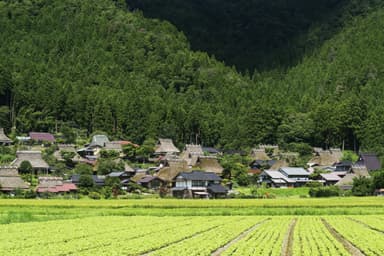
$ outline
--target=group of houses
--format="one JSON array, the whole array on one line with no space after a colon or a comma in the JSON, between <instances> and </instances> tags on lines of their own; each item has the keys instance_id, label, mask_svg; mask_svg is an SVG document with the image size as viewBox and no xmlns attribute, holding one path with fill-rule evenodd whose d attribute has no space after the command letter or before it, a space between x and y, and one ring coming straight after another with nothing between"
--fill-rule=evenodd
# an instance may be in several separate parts
<instances>
[{"instance_id":1,"label":"group of houses","mask_svg":"<svg viewBox=\"0 0 384 256\"><path fill-rule=\"evenodd\" d=\"M122 189L128 189L130 184L135 183L145 188L157 191L164 187L169 194L180 197L218 197L225 196L228 190L220 184L223 169L217 158L218 151L212 148L203 149L200 145L186 145L182 152L174 145L172 139L159 139L154 152L153 159L157 166L146 169L134 169L124 162L124 169L116 170L106 175L91 175L95 186L105 186L107 178L119 178ZM0 168L0 190L29 189L29 184L23 181L17 171L25 160L31 164L34 173L39 174L38 185L36 189L36 193L71 193L77 191L80 184L80 174L75 174L65 180L61 177L53 177L51 168L43 158L41 150L21 150L16 152L16 159L8 166ZM70 144L56 144L57 149L53 154L57 161L68 161L68 155L73 163L84 163L94 167L100 157L101 150L114 151L119 155L117 161L124 157L123 146L130 144L135 147L139 146L129 141L110 141L106 135L94 135L90 143L79 149ZM16 137L21 144L52 144L56 142L55 137L49 133L43 133L31 132L27 137ZM0 144L9 145L13 142L4 134L4 130L0 129Z\"/></svg>"},{"instance_id":2,"label":"group of houses","mask_svg":"<svg viewBox=\"0 0 384 256\"><path fill-rule=\"evenodd\" d=\"M181 152L170 139L159 139L157 143L151 158L155 166L145 169L132 168L125 161L122 169L116 170L106 175L91 175L92 179L95 185L100 187L105 186L107 178L117 178L120 182L121 189L128 190L133 183L150 190L158 191L162 190L175 197L186 198L210 198L225 197L229 190L226 184L222 184L222 177L223 169L218 160L218 156L222 154L218 149L192 144L187 144ZM250 164L249 175L258 175L258 183L265 184L269 187L297 187L304 186L309 182L319 182L325 186L336 185L343 189L351 189L354 177L369 176L371 171L381 169L380 161L374 153L360 153L358 162L342 161L342 153L340 149L331 148L326 150L319 148L313 148L313 157L308 163L308 168L292 167L292 162L298 157L297 153L280 152L278 145L260 145L251 151L251 157L255 160ZM17 189L29 189L29 184L23 181L17 171L25 160L31 164L34 173L39 174L36 193L72 193L78 190L81 175L75 174L65 180L61 177L53 177L51 167L44 161L41 150L21 150L16 152L16 159L8 166L0 167L0 191L11 191ZM54 136L49 133L30 132L28 137L16 137L21 143L56 144L57 149L53 154L57 161L71 161L76 164L83 163L95 167L102 151L114 151L117 156L116 161L121 161L124 156L123 149L124 145L139 146L129 141L110 141L106 135L97 135L93 136L90 143L81 148L68 144L57 144ZM0 145L11 145L12 141L5 135L4 130L0 128ZM315 178L312 174L315 170L321 170ZM245 152L234 152L240 154Z\"/></svg>"},{"instance_id":3,"label":"group of houses","mask_svg":"<svg viewBox=\"0 0 384 256\"><path fill-rule=\"evenodd\" d=\"M259 183L263 183L270 187L280 188L281 187L300 187L305 185L309 182L319 182L325 186L334 185L344 190L351 189L354 177L369 177L371 172L377 170L381 170L381 164L379 159L375 153L360 153L357 161L353 163L352 161L342 161L342 150L335 148L328 149L316 148L313 149L313 158L307 164L308 168L294 167L289 167L289 162L296 156L293 154L280 154L280 160L275 160L278 155L278 147L275 145L270 145L269 156L266 151L268 145L263 145L258 148L253 150L253 156L255 159L250 165L249 175L259 174ZM313 175L317 169L319 175Z\"/></svg>"}]
</instances>

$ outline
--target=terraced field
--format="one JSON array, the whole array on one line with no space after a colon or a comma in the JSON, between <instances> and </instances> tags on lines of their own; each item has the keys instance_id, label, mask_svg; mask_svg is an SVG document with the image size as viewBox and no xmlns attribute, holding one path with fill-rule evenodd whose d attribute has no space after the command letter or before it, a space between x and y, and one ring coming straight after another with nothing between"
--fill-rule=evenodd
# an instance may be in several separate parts
<instances>
[{"instance_id":1,"label":"terraced field","mask_svg":"<svg viewBox=\"0 0 384 256\"><path fill-rule=\"evenodd\" d=\"M355 216L346 216L199 216L170 216L166 217L148 216L102 216L33 222L4 224L0 225L0 250L3 255L134 255L257 255L378 255L384 255L383 215Z\"/></svg>"}]
</instances>

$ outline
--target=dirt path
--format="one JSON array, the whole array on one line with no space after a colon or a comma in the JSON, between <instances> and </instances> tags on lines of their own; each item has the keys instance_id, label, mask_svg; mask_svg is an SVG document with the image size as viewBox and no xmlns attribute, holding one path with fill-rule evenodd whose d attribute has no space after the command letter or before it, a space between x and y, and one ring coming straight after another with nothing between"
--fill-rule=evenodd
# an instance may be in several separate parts
<instances>
[{"instance_id":1,"label":"dirt path","mask_svg":"<svg viewBox=\"0 0 384 256\"><path fill-rule=\"evenodd\" d=\"M347 218L350 219L352 221L353 221L362 225L370 229L378 232L382 234L384 234L384 231L376 228L359 220L352 218Z\"/></svg>"},{"instance_id":2,"label":"dirt path","mask_svg":"<svg viewBox=\"0 0 384 256\"><path fill-rule=\"evenodd\" d=\"M288 256L292 255L293 237L294 230L297 220L298 219L293 219L290 224L284 240L282 246L281 252L281 256Z\"/></svg>"},{"instance_id":3,"label":"dirt path","mask_svg":"<svg viewBox=\"0 0 384 256\"><path fill-rule=\"evenodd\" d=\"M268 218L264 220L260 222L259 222L250 228L241 233L241 234L234 239L229 242L223 246L219 248L215 251L211 253L211 256L218 256L220 255L232 245L240 241L241 240L250 233L265 222L271 219L269 218Z\"/></svg>"},{"instance_id":4,"label":"dirt path","mask_svg":"<svg viewBox=\"0 0 384 256\"><path fill-rule=\"evenodd\" d=\"M144 253L140 254L140 256L148 256L152 253L156 251L170 246L174 244L178 243L187 239L189 239L201 234L207 232L216 228L220 226L221 225L217 225L217 226L212 227L208 229L200 231L189 236L172 242L164 245L155 249L148 251Z\"/></svg>"},{"instance_id":5,"label":"dirt path","mask_svg":"<svg viewBox=\"0 0 384 256\"><path fill-rule=\"evenodd\" d=\"M352 256L364 256L364 254L356 247L346 239L331 226L325 219L321 219L321 220L330 233L332 234L334 238L338 240L344 247Z\"/></svg>"}]
</instances>

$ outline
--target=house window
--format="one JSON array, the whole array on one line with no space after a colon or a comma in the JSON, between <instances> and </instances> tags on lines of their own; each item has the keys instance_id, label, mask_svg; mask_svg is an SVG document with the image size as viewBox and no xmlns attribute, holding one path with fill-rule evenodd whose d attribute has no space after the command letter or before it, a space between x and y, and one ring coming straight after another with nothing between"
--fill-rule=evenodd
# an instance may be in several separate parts
<instances>
[{"instance_id":1,"label":"house window","mask_svg":"<svg viewBox=\"0 0 384 256\"><path fill-rule=\"evenodd\" d=\"M192 183L192 187L205 187L205 181L199 181L193 180Z\"/></svg>"}]
</instances>

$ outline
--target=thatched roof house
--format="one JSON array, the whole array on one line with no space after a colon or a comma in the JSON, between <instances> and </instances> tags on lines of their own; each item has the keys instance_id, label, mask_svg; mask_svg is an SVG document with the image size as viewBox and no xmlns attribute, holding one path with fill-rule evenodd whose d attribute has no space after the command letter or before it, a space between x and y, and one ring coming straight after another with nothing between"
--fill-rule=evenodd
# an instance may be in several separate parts
<instances>
[{"instance_id":1,"label":"thatched roof house","mask_svg":"<svg viewBox=\"0 0 384 256\"><path fill-rule=\"evenodd\" d=\"M342 156L342 152L341 150L336 148L332 148L328 150L323 150L318 148L314 148L314 156L308 163L308 165L312 166L316 165L323 166L331 166L341 161Z\"/></svg>"},{"instance_id":2,"label":"thatched roof house","mask_svg":"<svg viewBox=\"0 0 384 256\"><path fill-rule=\"evenodd\" d=\"M13 191L19 189L28 189L29 185L22 180L18 173L17 167L11 166L0 166L0 191Z\"/></svg>"},{"instance_id":3,"label":"thatched roof house","mask_svg":"<svg viewBox=\"0 0 384 256\"><path fill-rule=\"evenodd\" d=\"M252 150L251 155L253 159L258 160L270 160L270 158L266 153L265 148L258 148L260 149L255 148L253 149Z\"/></svg>"},{"instance_id":4,"label":"thatched roof house","mask_svg":"<svg viewBox=\"0 0 384 256\"><path fill-rule=\"evenodd\" d=\"M175 147L172 140L170 139L159 139L157 145L156 144L155 154L171 154L180 153L180 150Z\"/></svg>"},{"instance_id":5,"label":"thatched roof house","mask_svg":"<svg viewBox=\"0 0 384 256\"><path fill-rule=\"evenodd\" d=\"M201 145L187 144L185 147L185 148L180 157L186 161L187 161L188 166L192 166L196 165L199 156L204 156L204 153L202 148Z\"/></svg>"},{"instance_id":6,"label":"thatched roof house","mask_svg":"<svg viewBox=\"0 0 384 256\"><path fill-rule=\"evenodd\" d=\"M4 145L8 145L12 143L12 140L5 135L4 130L3 128L0 128L0 144Z\"/></svg>"},{"instance_id":7,"label":"thatched roof house","mask_svg":"<svg viewBox=\"0 0 384 256\"><path fill-rule=\"evenodd\" d=\"M208 172L212 172L218 175L221 175L224 169L220 164L217 158L212 156L200 156L197 161L196 165L194 166L195 168L197 167Z\"/></svg>"},{"instance_id":8,"label":"thatched roof house","mask_svg":"<svg viewBox=\"0 0 384 256\"><path fill-rule=\"evenodd\" d=\"M340 188L345 190L348 189L352 189L353 185L353 179L356 177L368 177L370 176L368 171L366 167L362 166L353 166L352 169L351 173L346 174L345 176L338 181L335 185L336 186L340 187Z\"/></svg>"},{"instance_id":9,"label":"thatched roof house","mask_svg":"<svg viewBox=\"0 0 384 256\"><path fill-rule=\"evenodd\" d=\"M63 159L62 154L64 152L71 152L75 154L74 159L76 155L78 155L75 148L75 145L71 144L58 144L58 150L55 151L53 155L59 161L65 161L65 159Z\"/></svg>"},{"instance_id":10,"label":"thatched roof house","mask_svg":"<svg viewBox=\"0 0 384 256\"><path fill-rule=\"evenodd\" d=\"M286 160L282 159L284 160L279 160L274 163L270 168L270 170L277 170L283 167L288 167L289 165L289 164Z\"/></svg>"},{"instance_id":11,"label":"thatched roof house","mask_svg":"<svg viewBox=\"0 0 384 256\"><path fill-rule=\"evenodd\" d=\"M16 157L17 157L11 164L11 166L15 166L19 168L22 162L25 161L29 161L31 164L33 169L49 169L49 165L42 159L41 151L17 151L16 153Z\"/></svg>"},{"instance_id":12,"label":"thatched roof house","mask_svg":"<svg viewBox=\"0 0 384 256\"><path fill-rule=\"evenodd\" d=\"M166 166L159 170L156 176L163 180L167 182L171 182L180 172L184 171L188 171L189 169L186 161L181 159L175 159L171 160L168 160Z\"/></svg>"}]
</instances>

